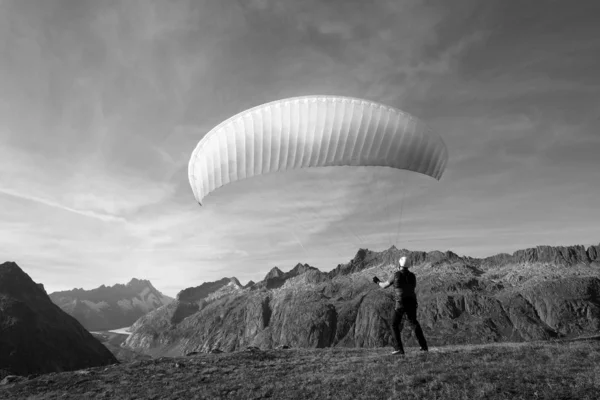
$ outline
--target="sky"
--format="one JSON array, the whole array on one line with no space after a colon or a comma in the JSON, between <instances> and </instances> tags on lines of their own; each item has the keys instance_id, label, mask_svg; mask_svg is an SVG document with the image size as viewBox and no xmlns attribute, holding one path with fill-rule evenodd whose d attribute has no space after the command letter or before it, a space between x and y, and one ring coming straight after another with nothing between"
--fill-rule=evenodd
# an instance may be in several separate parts
<instances>
[{"instance_id":1,"label":"sky","mask_svg":"<svg viewBox=\"0 0 600 400\"><path fill-rule=\"evenodd\" d=\"M327 0L171 0L0 0L0 261L15 261L49 292L127 282L132 278L149 279L157 289L172 297L185 288L226 277L258 281L275 265L286 272L300 261L326 271L352 259L360 247L380 251L393 246L415 250L450 250L462 255L481 257L541 245L599 244L600 240L600 26L598 1L447 0ZM230 184L212 193L202 208L196 203L188 181L187 168L192 149L211 128L238 112L273 100L313 94L353 96L387 104L419 117L440 134L448 147L449 161L441 181L406 171L377 168L319 168L270 174Z\"/></svg>"}]
</instances>

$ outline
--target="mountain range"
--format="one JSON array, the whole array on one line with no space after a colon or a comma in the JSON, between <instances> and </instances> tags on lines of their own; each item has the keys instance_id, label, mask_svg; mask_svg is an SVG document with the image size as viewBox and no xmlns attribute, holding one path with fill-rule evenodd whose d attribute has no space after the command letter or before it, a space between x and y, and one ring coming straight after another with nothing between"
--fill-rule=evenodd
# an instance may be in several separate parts
<instances>
[{"instance_id":1,"label":"mountain range","mask_svg":"<svg viewBox=\"0 0 600 400\"><path fill-rule=\"evenodd\" d=\"M234 277L225 278L183 290L170 302L147 282L135 279L126 285L104 286L91 291L80 290L54 293L60 299L71 297L73 302L98 304L102 301L138 305L140 311L149 310L132 325L132 333L121 346L121 338L106 337L104 346L75 319L53 302L41 283L37 284L12 261L0 265L0 378L9 374L25 375L79 369L119 362L107 348L109 344L128 360L150 357L187 355L199 352L234 351L252 346L267 349L282 347L384 347L393 344L389 330L393 305L393 290L380 288L372 283L373 275L385 279L391 275L399 258L405 255L418 281L419 319L431 346L574 338L597 336L600 331L600 245L586 248L582 246L558 247L543 246L485 258L463 257L451 252L423 252L392 248L379 252L361 248L352 260L326 273L306 264L298 264L287 273L275 267L260 282L243 285ZM417 345L411 333L407 329L403 333L407 346ZM117 321L119 327L129 322Z\"/></svg>"},{"instance_id":2,"label":"mountain range","mask_svg":"<svg viewBox=\"0 0 600 400\"><path fill-rule=\"evenodd\" d=\"M125 342L127 348L153 356L172 356L216 350L233 351L251 346L267 349L281 346L304 347L369 347L392 346L392 338L389 329L393 304L393 289L382 290L370 280L376 275L383 279L390 277L400 256L407 256L418 281L417 291L419 302L418 316L430 345L463 344L567 338L598 334L600 330L600 245L587 248L583 246L556 247L542 246L484 258L461 257L452 252L425 252L402 250L393 247L380 253L361 248L352 260L326 273L305 264L299 264L287 273L275 267L259 282L243 286L234 278L226 278L181 291L175 301L143 316L132 327L133 332ZM403 333L409 345L416 343L406 328Z\"/></svg>"},{"instance_id":3,"label":"mountain range","mask_svg":"<svg viewBox=\"0 0 600 400\"><path fill-rule=\"evenodd\" d=\"M65 291L54 292L50 294L50 299L64 311L78 320L88 331L102 331L127 327L131 326L140 317L162 306L170 303L173 299L164 295L154 287L149 280L134 279L126 284L116 284L112 286L103 285L95 289L90 290L76 289Z\"/></svg>"}]
</instances>

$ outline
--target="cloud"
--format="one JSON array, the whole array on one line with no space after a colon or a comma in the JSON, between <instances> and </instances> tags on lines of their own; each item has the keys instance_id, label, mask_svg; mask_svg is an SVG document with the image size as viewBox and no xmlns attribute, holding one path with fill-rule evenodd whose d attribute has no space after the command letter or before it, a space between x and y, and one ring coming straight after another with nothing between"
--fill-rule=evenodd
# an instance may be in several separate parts
<instances>
[{"instance_id":1,"label":"cloud","mask_svg":"<svg viewBox=\"0 0 600 400\"><path fill-rule=\"evenodd\" d=\"M13 196L18 198L35 202L51 207L57 208L66 211L84 216L93 218L98 219L103 221L118 222L124 222L125 220L121 218L110 215L97 213L92 211L74 209L51 201L26 194L13 191L9 189L0 189L0 193L7 195Z\"/></svg>"},{"instance_id":2,"label":"cloud","mask_svg":"<svg viewBox=\"0 0 600 400\"><path fill-rule=\"evenodd\" d=\"M8 228L1 237L5 258L23 260L24 267L50 288L95 287L138 277L155 279L173 295L183 287L227 276L258 280L275 264L288 269L302 260L327 270L353 257L358 246L379 249L402 243L422 249L445 248L478 256L537 243L584 242L595 233L589 215L595 211L597 155L598 30L589 1L575 7L559 2L545 3L382 1L375 2L266 0L237 2L207 1L133 1L113 3L89 1L0 2L0 197L0 221ZM195 203L187 179L187 163L195 145L212 127L236 113L271 100L314 93L355 96L388 103L420 117L441 134L449 147L450 163L440 182L400 171L372 168L304 170L258 177L228 185L211 194L202 208Z\"/></svg>"},{"instance_id":3,"label":"cloud","mask_svg":"<svg viewBox=\"0 0 600 400\"><path fill-rule=\"evenodd\" d=\"M112 173L93 163L71 163L67 160L55 158L53 154L39 155L22 150L5 142L0 151L0 168L7 173L0 190L3 193L68 211L95 218L114 221L123 221L123 215L132 213L145 206L163 201L173 193L173 184L161 183L139 176L134 175L123 169L120 174Z\"/></svg>"}]
</instances>

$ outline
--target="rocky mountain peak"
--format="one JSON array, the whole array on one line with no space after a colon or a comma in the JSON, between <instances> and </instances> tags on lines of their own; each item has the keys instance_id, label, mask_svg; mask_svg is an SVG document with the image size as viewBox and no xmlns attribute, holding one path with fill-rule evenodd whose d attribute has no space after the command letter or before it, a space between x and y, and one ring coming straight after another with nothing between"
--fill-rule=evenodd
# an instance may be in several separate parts
<instances>
[{"instance_id":1,"label":"rocky mountain peak","mask_svg":"<svg viewBox=\"0 0 600 400\"><path fill-rule=\"evenodd\" d=\"M42 286L35 283L14 261L0 264L0 332L2 332L2 346L0 346L0 369L9 370L17 374L43 373L77 369L108 364L118 362L110 351L81 326L75 319L65 313L51 301Z\"/></svg>"},{"instance_id":2,"label":"rocky mountain peak","mask_svg":"<svg viewBox=\"0 0 600 400\"><path fill-rule=\"evenodd\" d=\"M310 271L319 271L318 269L307 264L297 263L293 269L287 272L281 271L278 267L274 267L265 277L265 279L253 285L253 290L262 288L271 289L280 287L284 285L286 281L297 276L304 274Z\"/></svg>"},{"instance_id":3,"label":"rocky mountain peak","mask_svg":"<svg viewBox=\"0 0 600 400\"><path fill-rule=\"evenodd\" d=\"M135 278L132 278L126 285L126 286L131 287L135 287L146 286L151 288L154 289L150 281L148 280L139 279Z\"/></svg>"},{"instance_id":4,"label":"rocky mountain peak","mask_svg":"<svg viewBox=\"0 0 600 400\"><path fill-rule=\"evenodd\" d=\"M14 262L6 262L0 265L0 292L12 297L19 298L24 296L30 299L34 299L43 300L47 299L47 295L43 287L37 284Z\"/></svg>"},{"instance_id":5,"label":"rocky mountain peak","mask_svg":"<svg viewBox=\"0 0 600 400\"><path fill-rule=\"evenodd\" d=\"M285 274L276 266L275 266L268 272L264 279L265 280L282 277Z\"/></svg>"},{"instance_id":6,"label":"rocky mountain peak","mask_svg":"<svg viewBox=\"0 0 600 400\"><path fill-rule=\"evenodd\" d=\"M198 286L194 287L187 288L179 292L176 297L177 301L182 302L187 302L192 303L197 302L204 299L209 295L219 289L231 283L231 278L224 278L213 282L205 282Z\"/></svg>"},{"instance_id":7,"label":"rocky mountain peak","mask_svg":"<svg viewBox=\"0 0 600 400\"><path fill-rule=\"evenodd\" d=\"M288 274L295 276L305 273L312 270L316 270L318 269L307 264L298 263Z\"/></svg>"},{"instance_id":8,"label":"rocky mountain peak","mask_svg":"<svg viewBox=\"0 0 600 400\"><path fill-rule=\"evenodd\" d=\"M598 246L591 245L586 251L586 253L591 263L592 262L596 262L600 263L600 244L596 245Z\"/></svg>"},{"instance_id":9,"label":"rocky mountain peak","mask_svg":"<svg viewBox=\"0 0 600 400\"><path fill-rule=\"evenodd\" d=\"M241 288L243 287L239 281L236 277L232 277L231 279L230 277L230 284L236 287L237 288Z\"/></svg>"},{"instance_id":10,"label":"rocky mountain peak","mask_svg":"<svg viewBox=\"0 0 600 400\"><path fill-rule=\"evenodd\" d=\"M360 248L357 252L355 256L352 261L352 262L357 263L362 262L367 256L370 252L370 250L366 249Z\"/></svg>"}]
</instances>

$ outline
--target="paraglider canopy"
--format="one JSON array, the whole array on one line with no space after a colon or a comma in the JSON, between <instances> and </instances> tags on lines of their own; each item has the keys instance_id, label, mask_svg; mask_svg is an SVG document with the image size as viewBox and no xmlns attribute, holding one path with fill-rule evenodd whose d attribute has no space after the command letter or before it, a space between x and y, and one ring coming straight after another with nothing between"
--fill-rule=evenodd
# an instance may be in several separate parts
<instances>
[{"instance_id":1,"label":"paraglider canopy","mask_svg":"<svg viewBox=\"0 0 600 400\"><path fill-rule=\"evenodd\" d=\"M229 118L207 133L199 142L192 154L188 167L189 180L196 199L200 204L209 193L226 184L261 174L300 168L336 166L377 166L408 170L423 174L439 180L445 169L448 157L446 145L441 138L418 119L400 110L367 100L335 96L307 96L279 100L255 107Z\"/></svg>"}]
</instances>

